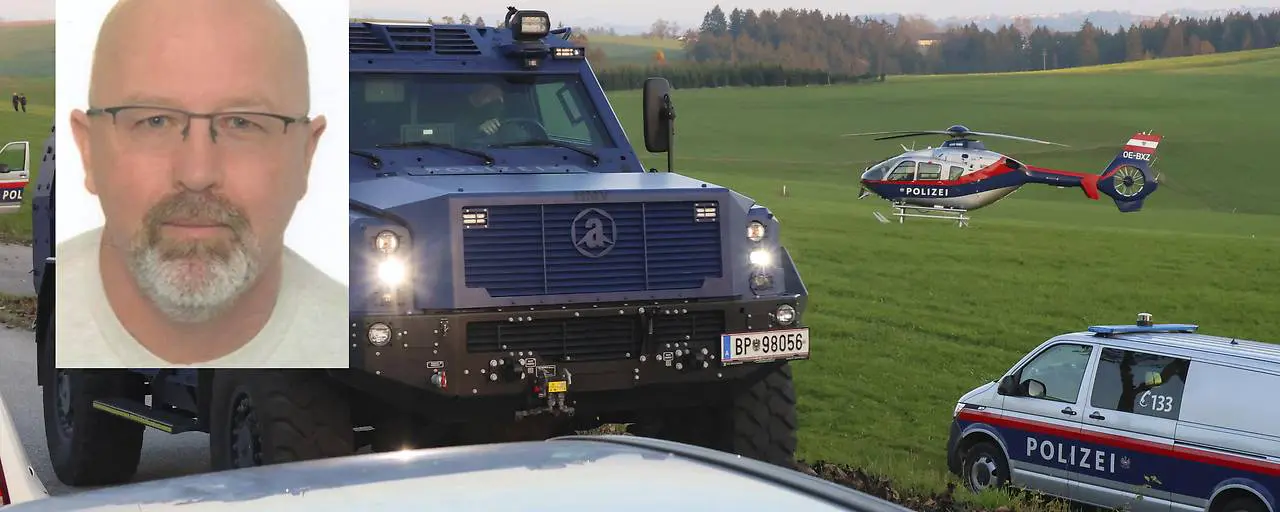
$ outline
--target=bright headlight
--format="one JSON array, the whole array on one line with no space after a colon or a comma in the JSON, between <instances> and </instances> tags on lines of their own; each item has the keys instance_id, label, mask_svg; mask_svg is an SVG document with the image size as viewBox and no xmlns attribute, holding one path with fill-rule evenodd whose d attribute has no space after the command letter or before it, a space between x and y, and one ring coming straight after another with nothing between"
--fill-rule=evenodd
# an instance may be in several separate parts
<instances>
[{"instance_id":1,"label":"bright headlight","mask_svg":"<svg viewBox=\"0 0 1280 512\"><path fill-rule=\"evenodd\" d=\"M771 253L764 249L757 249L750 252L749 257L751 264L761 267L769 266L772 262L772 257Z\"/></svg>"},{"instance_id":2,"label":"bright headlight","mask_svg":"<svg viewBox=\"0 0 1280 512\"><path fill-rule=\"evenodd\" d=\"M377 273L380 280L385 284L391 286L395 286L401 284L405 278L407 271L403 262L392 259L382 261L378 264Z\"/></svg>"},{"instance_id":3,"label":"bright headlight","mask_svg":"<svg viewBox=\"0 0 1280 512\"><path fill-rule=\"evenodd\" d=\"M784 325L790 325L795 319L796 310L788 304L782 304L775 310L775 316L779 324Z\"/></svg>"},{"instance_id":4,"label":"bright headlight","mask_svg":"<svg viewBox=\"0 0 1280 512\"><path fill-rule=\"evenodd\" d=\"M374 240L375 249L384 254L389 254L393 253L398 249L399 241L399 236L391 231L382 231L377 234Z\"/></svg>"},{"instance_id":5,"label":"bright headlight","mask_svg":"<svg viewBox=\"0 0 1280 512\"><path fill-rule=\"evenodd\" d=\"M753 221L749 223L747 231L747 237L754 242L759 242L765 237L766 229L762 223L758 221Z\"/></svg>"}]
</instances>

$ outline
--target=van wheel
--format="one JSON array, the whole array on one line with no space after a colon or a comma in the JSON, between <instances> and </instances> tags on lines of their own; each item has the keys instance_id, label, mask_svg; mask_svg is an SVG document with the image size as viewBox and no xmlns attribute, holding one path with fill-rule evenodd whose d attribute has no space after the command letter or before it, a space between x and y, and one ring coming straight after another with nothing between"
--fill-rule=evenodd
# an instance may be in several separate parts
<instances>
[{"instance_id":1,"label":"van wheel","mask_svg":"<svg viewBox=\"0 0 1280 512\"><path fill-rule=\"evenodd\" d=\"M962 461L962 474L966 485L972 492L981 492L988 489L998 489L1008 484L1010 471L1007 460L1000 449L991 443L985 441L974 444L964 453Z\"/></svg>"},{"instance_id":2,"label":"van wheel","mask_svg":"<svg viewBox=\"0 0 1280 512\"><path fill-rule=\"evenodd\" d=\"M1216 508L1216 512L1267 512L1267 508L1257 499L1251 496L1241 496L1232 499L1221 506Z\"/></svg>"},{"instance_id":3,"label":"van wheel","mask_svg":"<svg viewBox=\"0 0 1280 512\"><path fill-rule=\"evenodd\" d=\"M211 464L215 471L342 456L354 454L354 438L349 405L341 390L327 382L322 372L303 370L216 370L213 379L209 436Z\"/></svg>"},{"instance_id":4,"label":"van wheel","mask_svg":"<svg viewBox=\"0 0 1280 512\"><path fill-rule=\"evenodd\" d=\"M40 345L41 364L46 364L42 389L45 433L51 465L59 481L70 486L95 486L121 484L131 480L139 465L145 426L95 409L91 405L95 399L129 399L141 402L146 391L139 376L128 372L115 370L75 370L54 368L55 341L51 336Z\"/></svg>"}]
</instances>

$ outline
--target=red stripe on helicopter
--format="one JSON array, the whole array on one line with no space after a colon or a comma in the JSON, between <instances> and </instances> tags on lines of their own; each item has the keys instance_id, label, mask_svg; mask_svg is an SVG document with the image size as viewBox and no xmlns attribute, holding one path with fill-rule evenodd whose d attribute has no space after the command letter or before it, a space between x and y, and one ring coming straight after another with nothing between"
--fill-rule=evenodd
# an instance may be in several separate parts
<instances>
[{"instance_id":1,"label":"red stripe on helicopter","mask_svg":"<svg viewBox=\"0 0 1280 512\"><path fill-rule=\"evenodd\" d=\"M1062 437L1078 441L1098 443L1113 447L1200 463L1226 467L1238 470L1258 473L1271 476L1280 476L1280 463L1185 446L1164 444L1138 439L1120 436L1082 428L1078 424L1074 427L1068 427L1056 424L966 409L962 409L957 415L957 420L983 423L997 427L1009 428Z\"/></svg>"}]
</instances>

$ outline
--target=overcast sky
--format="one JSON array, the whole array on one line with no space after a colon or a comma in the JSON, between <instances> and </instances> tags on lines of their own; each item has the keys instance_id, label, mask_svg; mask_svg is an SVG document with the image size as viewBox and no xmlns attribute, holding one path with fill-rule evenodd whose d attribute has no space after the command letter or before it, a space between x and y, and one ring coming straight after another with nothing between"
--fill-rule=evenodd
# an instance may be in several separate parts
<instances>
[{"instance_id":1,"label":"overcast sky","mask_svg":"<svg viewBox=\"0 0 1280 512\"><path fill-rule=\"evenodd\" d=\"M575 26L603 24L605 20L617 25L646 27L659 18L675 21L685 27L700 23L702 16L718 2L726 12L734 7L778 10L789 7L815 9L856 15L861 14L901 12L925 14L935 18L971 14L1028 14L1117 9L1118 5L1137 14L1156 14L1183 8L1209 9L1239 7L1242 0L1127 0L1123 3L1112 0L1077 0L1067 3L1038 0L969 0L962 2L941 2L933 0L647 0L643 2L563 0L349 0L354 16L396 17L457 16L464 12L472 16L482 15L489 24L495 23L503 17L509 4L524 9L547 10L555 24L557 20ZM1246 4L1257 7L1280 7L1280 0L1253 0Z\"/></svg>"},{"instance_id":2,"label":"overcast sky","mask_svg":"<svg viewBox=\"0 0 1280 512\"><path fill-rule=\"evenodd\" d=\"M44 20L53 19L55 0L0 0L0 19L5 20Z\"/></svg>"}]
</instances>

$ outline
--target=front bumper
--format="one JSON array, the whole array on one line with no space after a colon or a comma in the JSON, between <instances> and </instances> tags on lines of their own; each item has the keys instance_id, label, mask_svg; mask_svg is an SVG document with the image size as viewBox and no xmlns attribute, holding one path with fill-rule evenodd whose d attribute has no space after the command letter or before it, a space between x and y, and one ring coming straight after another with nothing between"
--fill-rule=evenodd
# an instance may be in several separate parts
<instances>
[{"instance_id":1,"label":"front bumper","mask_svg":"<svg viewBox=\"0 0 1280 512\"><path fill-rule=\"evenodd\" d=\"M563 305L351 318L351 369L446 397L512 397L551 392L586 393L638 390L647 386L725 381L757 373L759 362L808 358L809 338L796 297L741 300L680 300L617 304ZM723 336L734 333L748 333L747 346L753 345L761 359L734 364L725 362ZM378 323L391 327L392 337L384 346L375 346L368 339L369 327ZM783 303L797 310L791 325L779 325L774 314ZM741 351L743 336L729 338L730 353ZM771 334L762 345L758 343L762 334Z\"/></svg>"},{"instance_id":2,"label":"front bumper","mask_svg":"<svg viewBox=\"0 0 1280 512\"><path fill-rule=\"evenodd\" d=\"M953 420L950 427L950 431L946 449L946 455L947 467L950 472L958 476L961 476L960 454L957 449L961 427L959 421Z\"/></svg>"}]
</instances>

